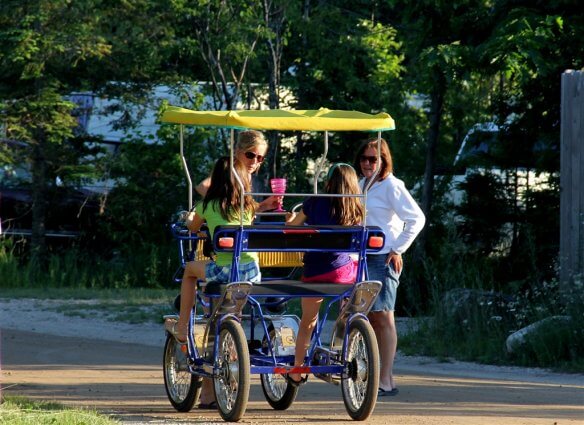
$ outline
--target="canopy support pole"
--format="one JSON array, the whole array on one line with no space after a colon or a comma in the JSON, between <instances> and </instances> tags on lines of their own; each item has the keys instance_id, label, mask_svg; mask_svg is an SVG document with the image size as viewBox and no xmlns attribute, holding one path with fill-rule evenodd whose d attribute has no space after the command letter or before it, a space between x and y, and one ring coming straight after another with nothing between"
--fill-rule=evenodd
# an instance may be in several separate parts
<instances>
[{"instance_id":1,"label":"canopy support pole","mask_svg":"<svg viewBox=\"0 0 584 425\"><path fill-rule=\"evenodd\" d=\"M324 131L324 151L318 163L314 176L313 190L314 194L318 194L318 180L327 157L328 151L328 131Z\"/></svg>"},{"instance_id":2,"label":"canopy support pole","mask_svg":"<svg viewBox=\"0 0 584 425\"><path fill-rule=\"evenodd\" d=\"M244 226L243 225L244 203L245 189L244 185L234 166L234 130L233 127L230 131L230 166L231 172L234 176L240 188L240 226Z\"/></svg>"},{"instance_id":3,"label":"canopy support pole","mask_svg":"<svg viewBox=\"0 0 584 425\"><path fill-rule=\"evenodd\" d=\"M185 174L187 179L188 187L188 210L190 211L193 206L193 201L192 180L189 172L188 165L186 159L184 155L184 125L181 124L179 128L180 150L180 154L181 160Z\"/></svg>"}]
</instances>

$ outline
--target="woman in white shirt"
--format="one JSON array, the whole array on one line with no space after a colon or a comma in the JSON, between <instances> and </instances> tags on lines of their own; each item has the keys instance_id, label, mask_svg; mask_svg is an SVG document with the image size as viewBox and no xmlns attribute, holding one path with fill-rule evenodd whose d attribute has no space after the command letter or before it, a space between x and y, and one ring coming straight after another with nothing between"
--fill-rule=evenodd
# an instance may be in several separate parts
<instances>
[{"instance_id":1,"label":"woman in white shirt","mask_svg":"<svg viewBox=\"0 0 584 425\"><path fill-rule=\"evenodd\" d=\"M362 189L366 187L379 166L379 171L367 194L366 213L366 225L379 226L384 232L386 237L383 249L374 255L368 254L367 259L369 279L382 281L383 286L368 316L377 337L381 359L380 378L378 396L392 396L398 393L393 377L392 371L397 345L397 335L394 314L397 290L403 266L402 254L406 251L425 224L425 216L401 180L393 176L393 164L391 154L386 141L381 139L379 161L377 155L378 142L376 138L367 141L358 149L354 168L359 171L363 178L360 182Z\"/></svg>"}]
</instances>

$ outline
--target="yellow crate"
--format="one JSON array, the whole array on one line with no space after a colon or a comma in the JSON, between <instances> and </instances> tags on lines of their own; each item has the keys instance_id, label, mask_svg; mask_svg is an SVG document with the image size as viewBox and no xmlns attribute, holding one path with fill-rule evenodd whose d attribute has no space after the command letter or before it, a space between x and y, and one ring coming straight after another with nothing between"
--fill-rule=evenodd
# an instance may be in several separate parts
<instances>
[{"instance_id":1,"label":"yellow crate","mask_svg":"<svg viewBox=\"0 0 584 425\"><path fill-rule=\"evenodd\" d=\"M303 252L258 252L260 268L269 267L303 267L302 257L303 259ZM199 240L197 243L196 254L195 260L204 260L209 258L203 255L203 240Z\"/></svg>"}]
</instances>

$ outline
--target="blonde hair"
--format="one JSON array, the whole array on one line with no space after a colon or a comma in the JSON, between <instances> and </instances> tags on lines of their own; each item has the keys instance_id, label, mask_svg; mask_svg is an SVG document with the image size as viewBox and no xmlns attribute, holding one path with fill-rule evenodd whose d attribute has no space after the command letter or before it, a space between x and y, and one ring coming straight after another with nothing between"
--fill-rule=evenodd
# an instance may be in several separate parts
<instances>
[{"instance_id":1,"label":"blonde hair","mask_svg":"<svg viewBox=\"0 0 584 425\"><path fill-rule=\"evenodd\" d=\"M332 165L332 172L325 186L325 192L331 194L360 194L361 192L356 172L350 165L342 163ZM336 197L331 199L331 215L339 225L358 225L363 221L364 213L364 208L361 199L353 197Z\"/></svg>"},{"instance_id":2,"label":"blonde hair","mask_svg":"<svg viewBox=\"0 0 584 425\"><path fill-rule=\"evenodd\" d=\"M256 147L265 146L267 151L268 144L264 136L261 132L254 130L248 130L239 132L237 142L235 148L239 151L246 152Z\"/></svg>"}]
</instances>

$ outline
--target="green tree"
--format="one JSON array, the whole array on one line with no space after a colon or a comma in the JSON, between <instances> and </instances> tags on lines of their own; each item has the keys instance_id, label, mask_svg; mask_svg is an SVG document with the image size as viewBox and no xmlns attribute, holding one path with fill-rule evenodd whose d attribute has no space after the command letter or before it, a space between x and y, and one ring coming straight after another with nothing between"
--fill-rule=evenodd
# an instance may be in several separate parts
<instances>
[{"instance_id":1,"label":"green tree","mask_svg":"<svg viewBox=\"0 0 584 425\"><path fill-rule=\"evenodd\" d=\"M33 262L37 263L45 258L46 245L44 236L48 197L57 177L66 186L76 186L84 179L95 175L95 169L87 160L87 150L80 141L88 136L78 132L78 124L72 114L76 105L68 100L74 92L91 92L99 96L112 96L122 99L117 108L123 112L117 126L129 125L132 120L125 100L131 99L134 104L147 100L145 94L154 82L175 74L172 68L162 73L162 65L169 64L176 48L170 37L168 16L164 3L145 0L118 3L107 0L81 0L73 2L66 0L37 0L25 1L7 0L0 3L0 112L7 137L25 142L29 147L25 160L32 171L33 218L31 252Z\"/></svg>"},{"instance_id":2,"label":"green tree","mask_svg":"<svg viewBox=\"0 0 584 425\"><path fill-rule=\"evenodd\" d=\"M30 147L27 160L32 171L33 216L31 254L33 262L38 263L44 258L46 250L45 239L45 224L48 194L56 176L65 176L60 158L68 148L66 141L72 137L77 123L71 114L74 104L65 100L63 95L84 87L79 80L85 69L84 65L91 59L102 59L111 52L110 46L97 28L100 20L92 11L92 1L81 1L73 3L67 1L31 1L23 2L7 0L0 4L0 114L4 119L5 133L11 138L25 142ZM78 176L81 170L73 163L68 165L69 177ZM74 68L78 69L78 74L71 73Z\"/></svg>"},{"instance_id":3,"label":"green tree","mask_svg":"<svg viewBox=\"0 0 584 425\"><path fill-rule=\"evenodd\" d=\"M421 201L421 207L431 223L433 221L432 210L434 188L445 114L451 105L446 104L450 92L458 92L470 80L470 76L475 67L475 47L488 34L488 21L490 2L481 0L471 1L433 1L403 2L398 0L390 2L392 10L401 30L400 37L406 50L406 62L408 69L406 84L408 91L420 94L427 97L427 123L425 165ZM432 226L426 226L416 245L419 252L424 252L428 229Z\"/></svg>"},{"instance_id":4,"label":"green tree","mask_svg":"<svg viewBox=\"0 0 584 425\"><path fill-rule=\"evenodd\" d=\"M302 10L298 10L292 25L290 41L284 50L289 65L283 75L282 83L293 90L296 101L293 106L299 109L313 109L321 107L371 112L388 111L395 117L394 110L402 109L403 97L399 82L403 70L401 48L396 39L396 30L389 25L384 25L378 20L376 6L368 2L318 2L304 1ZM296 143L297 153L283 156L282 167L289 178L296 179L300 182L305 180L306 158L320 156L320 144L312 144L308 135L298 135ZM355 146L365 136L361 133L334 134L345 143L331 143L329 157L349 161L353 159ZM289 164L302 164L296 173Z\"/></svg>"}]
</instances>

